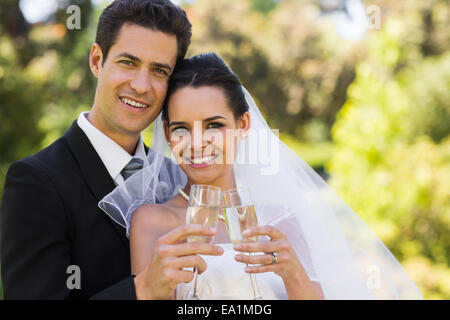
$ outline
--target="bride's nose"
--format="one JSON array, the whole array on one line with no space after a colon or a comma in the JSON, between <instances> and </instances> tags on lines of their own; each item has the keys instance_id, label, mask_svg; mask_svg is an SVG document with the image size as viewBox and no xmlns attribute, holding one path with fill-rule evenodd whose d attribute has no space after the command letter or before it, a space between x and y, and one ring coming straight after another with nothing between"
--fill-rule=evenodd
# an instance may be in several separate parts
<instances>
[{"instance_id":1,"label":"bride's nose","mask_svg":"<svg viewBox=\"0 0 450 320\"><path fill-rule=\"evenodd\" d=\"M191 136L191 142L189 147L193 153L202 153L205 148L210 144L210 141L207 139L205 139L204 135L198 135L197 138L194 134L192 138Z\"/></svg>"},{"instance_id":2,"label":"bride's nose","mask_svg":"<svg viewBox=\"0 0 450 320\"><path fill-rule=\"evenodd\" d=\"M190 147L189 145L190 150L193 154L197 154L202 155L202 154L204 150L211 142L211 141L203 131L201 126L199 127L194 128L190 141Z\"/></svg>"}]
</instances>

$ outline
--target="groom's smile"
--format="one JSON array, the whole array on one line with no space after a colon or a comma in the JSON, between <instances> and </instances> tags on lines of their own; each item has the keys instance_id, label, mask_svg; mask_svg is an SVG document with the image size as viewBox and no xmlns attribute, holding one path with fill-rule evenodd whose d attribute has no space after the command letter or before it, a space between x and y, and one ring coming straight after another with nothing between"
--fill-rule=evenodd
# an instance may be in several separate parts
<instances>
[{"instance_id":1,"label":"groom's smile","mask_svg":"<svg viewBox=\"0 0 450 320\"><path fill-rule=\"evenodd\" d=\"M139 100L126 96L120 96L119 98L121 102L123 102L126 106L126 107L130 108L131 111L136 112L141 112L145 111L145 109L149 107L151 103L147 103L143 101Z\"/></svg>"}]
</instances>

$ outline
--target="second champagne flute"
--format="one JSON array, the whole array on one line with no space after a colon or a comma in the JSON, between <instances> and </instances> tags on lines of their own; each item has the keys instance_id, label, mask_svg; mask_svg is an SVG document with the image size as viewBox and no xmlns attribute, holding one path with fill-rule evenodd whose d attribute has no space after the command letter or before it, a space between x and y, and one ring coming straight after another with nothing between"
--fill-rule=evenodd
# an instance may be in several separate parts
<instances>
[{"instance_id":1,"label":"second champagne flute","mask_svg":"<svg viewBox=\"0 0 450 320\"><path fill-rule=\"evenodd\" d=\"M244 238L242 233L248 228L258 226L256 211L250 194L250 190L246 188L242 188L238 189L231 189L223 192L224 204L224 209L226 225L230 238L233 243L259 241L257 236L248 238ZM251 282L253 294L253 300L261 300L263 299L259 291L258 283L254 274L249 274Z\"/></svg>"},{"instance_id":2,"label":"second champagne flute","mask_svg":"<svg viewBox=\"0 0 450 320\"><path fill-rule=\"evenodd\" d=\"M206 185L191 185L190 194L188 203L188 207L186 215L186 224L201 224L210 227L217 228L218 217L221 209L221 205L222 197L220 188ZM211 243L214 237L210 236L198 236L195 235L187 237L187 242L200 242ZM190 296L190 300L199 300L197 292L197 280L198 272L197 268L194 268L194 280L192 293Z\"/></svg>"}]
</instances>

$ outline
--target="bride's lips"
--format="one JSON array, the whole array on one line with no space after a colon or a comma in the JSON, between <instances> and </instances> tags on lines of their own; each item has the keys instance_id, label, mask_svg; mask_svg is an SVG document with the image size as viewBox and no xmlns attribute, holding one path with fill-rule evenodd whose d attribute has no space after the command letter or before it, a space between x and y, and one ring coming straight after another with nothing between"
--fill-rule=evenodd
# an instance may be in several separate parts
<instances>
[{"instance_id":1,"label":"bride's lips","mask_svg":"<svg viewBox=\"0 0 450 320\"><path fill-rule=\"evenodd\" d=\"M190 166L194 168L204 168L212 165L219 155L215 155L211 156L198 158L184 158L189 166Z\"/></svg>"},{"instance_id":2,"label":"bride's lips","mask_svg":"<svg viewBox=\"0 0 450 320\"><path fill-rule=\"evenodd\" d=\"M140 100L127 96L119 96L119 98L118 98L121 103L126 109L135 113L140 113L144 112L149 109L150 105L150 104Z\"/></svg>"}]
</instances>

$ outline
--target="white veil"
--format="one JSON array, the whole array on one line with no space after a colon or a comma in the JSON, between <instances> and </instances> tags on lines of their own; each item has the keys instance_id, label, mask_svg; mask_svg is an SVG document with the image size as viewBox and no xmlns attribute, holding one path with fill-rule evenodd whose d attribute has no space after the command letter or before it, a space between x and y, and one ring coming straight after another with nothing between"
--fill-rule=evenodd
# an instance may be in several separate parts
<instances>
[{"instance_id":1,"label":"white veil","mask_svg":"<svg viewBox=\"0 0 450 320\"><path fill-rule=\"evenodd\" d=\"M249 107L251 126L248 137L240 142L234 168L237 184L250 188L260 225L273 225L287 236L311 280L319 282L326 299L423 299L421 293L401 265L376 235L359 217L330 187L315 171L278 138L270 129L249 93L243 88ZM179 187L185 187L186 177L176 164L163 156L171 153L164 135L163 123L160 116L155 122L153 139L147 162L141 170L100 201L99 206L115 221L125 227L128 236L129 223L133 212L139 205L146 203L163 203L175 195Z\"/></svg>"},{"instance_id":2,"label":"white veil","mask_svg":"<svg viewBox=\"0 0 450 320\"><path fill-rule=\"evenodd\" d=\"M164 203L176 195L179 188L183 188L187 182L187 177L177 164L164 155L168 147L165 137L161 116L161 114L155 121L154 133L151 146L148 152L142 168L130 177L124 182L120 183L116 188L102 199L99 203L99 207L113 219L117 223L125 228L127 238L128 237L131 219L132 215L137 208L143 204L156 203Z\"/></svg>"}]
</instances>

